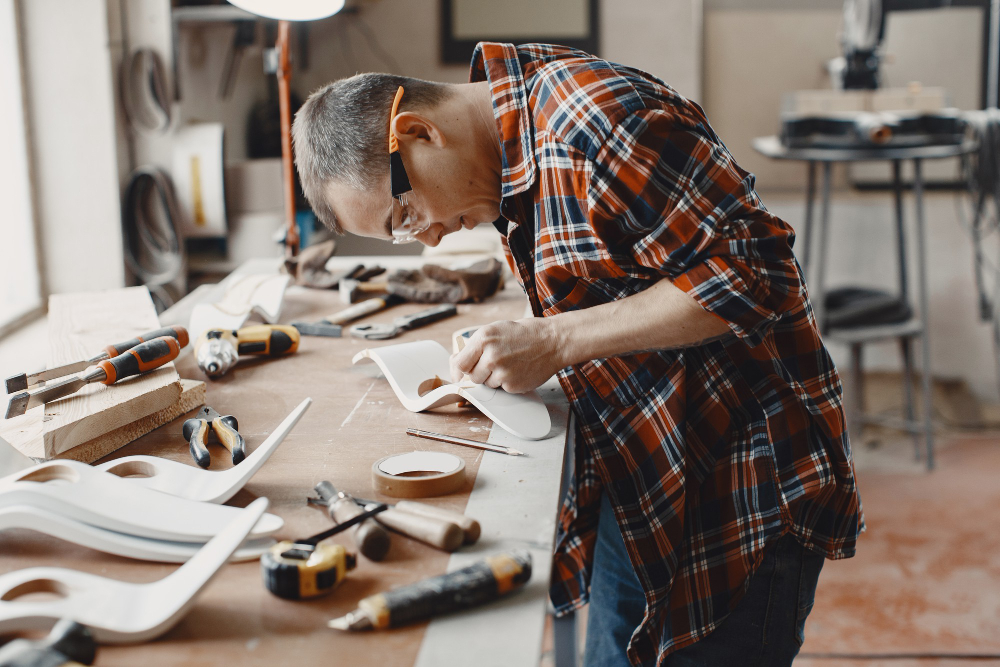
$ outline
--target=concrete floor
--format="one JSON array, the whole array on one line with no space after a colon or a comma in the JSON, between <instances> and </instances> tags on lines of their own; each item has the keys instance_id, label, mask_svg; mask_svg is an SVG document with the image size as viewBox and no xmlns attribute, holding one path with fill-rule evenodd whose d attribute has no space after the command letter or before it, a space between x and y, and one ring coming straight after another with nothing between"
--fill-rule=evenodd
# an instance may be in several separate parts
<instances>
[{"instance_id":1,"label":"concrete floor","mask_svg":"<svg viewBox=\"0 0 1000 667\"><path fill-rule=\"evenodd\" d=\"M827 563L818 585L816 604L806 626L806 642L795 667L954 667L1000 663L1000 415L996 406L980 406L960 382L936 382L935 393L937 468L930 474L914 457L913 441L908 436L885 429L870 428L852 436L859 488L868 527L860 542L856 558ZM902 389L898 375L873 373L866 376L869 412L901 413ZM540 664L545 667L553 665L548 635Z\"/></svg>"}]
</instances>

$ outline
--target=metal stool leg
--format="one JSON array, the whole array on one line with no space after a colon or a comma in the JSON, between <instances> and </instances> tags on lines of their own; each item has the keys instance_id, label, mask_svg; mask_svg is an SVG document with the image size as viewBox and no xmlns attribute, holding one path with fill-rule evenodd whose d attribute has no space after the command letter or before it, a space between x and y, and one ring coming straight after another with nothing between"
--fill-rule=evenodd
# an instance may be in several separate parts
<instances>
[{"instance_id":1,"label":"metal stool leg","mask_svg":"<svg viewBox=\"0 0 1000 667\"><path fill-rule=\"evenodd\" d=\"M863 417L865 408L864 391L863 358L863 343L851 343L851 389L853 393L853 398L850 403L850 413L848 417L848 429L852 436L860 441L864 428L864 421Z\"/></svg>"},{"instance_id":2,"label":"metal stool leg","mask_svg":"<svg viewBox=\"0 0 1000 667\"><path fill-rule=\"evenodd\" d=\"M921 436L914 428L917 423L914 397L913 382L914 369L911 342L911 338L903 335L899 340L903 363L903 374L904 396L906 411L906 416L913 438L915 457L917 461L921 460Z\"/></svg>"},{"instance_id":3,"label":"metal stool leg","mask_svg":"<svg viewBox=\"0 0 1000 667\"><path fill-rule=\"evenodd\" d=\"M832 164L824 161L821 197L821 209L819 221L819 231L817 263L815 279L810 289L815 318L822 333L826 333L825 294L825 278L827 249L829 233L830 196L832 175Z\"/></svg>"},{"instance_id":4,"label":"metal stool leg","mask_svg":"<svg viewBox=\"0 0 1000 667\"><path fill-rule=\"evenodd\" d=\"M803 272L807 274L810 268L811 249L815 241L813 237L813 216L815 193L816 169L816 163L813 161L808 161L808 177L806 195L806 201L804 225L805 241L803 249L802 260Z\"/></svg>"},{"instance_id":5,"label":"metal stool leg","mask_svg":"<svg viewBox=\"0 0 1000 667\"><path fill-rule=\"evenodd\" d=\"M552 617L553 625L554 663L556 667L575 667L579 666L576 613L570 613L560 618Z\"/></svg>"},{"instance_id":6,"label":"metal stool leg","mask_svg":"<svg viewBox=\"0 0 1000 667\"><path fill-rule=\"evenodd\" d=\"M931 360L930 354L929 293L927 270L926 240L925 236L926 230L923 202L922 159L914 159L914 183L913 187L916 213L918 258L918 274L920 297L920 317L923 329L921 338L923 393L923 417L926 442L926 464L928 471L934 469L934 446L932 426L933 408Z\"/></svg>"}]
</instances>

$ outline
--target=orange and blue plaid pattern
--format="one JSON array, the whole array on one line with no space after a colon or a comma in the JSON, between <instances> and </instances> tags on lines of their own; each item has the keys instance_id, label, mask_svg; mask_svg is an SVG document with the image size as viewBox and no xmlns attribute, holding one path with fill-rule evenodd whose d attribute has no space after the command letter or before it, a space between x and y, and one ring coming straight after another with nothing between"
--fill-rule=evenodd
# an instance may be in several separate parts
<instances>
[{"instance_id":1,"label":"orange and blue plaid pattern","mask_svg":"<svg viewBox=\"0 0 1000 667\"><path fill-rule=\"evenodd\" d=\"M647 603L646 617L628 647L633 663L655 662L711 633L739 601L767 546L789 531L806 547L834 559L851 557L864 526L843 413L840 378L818 332L803 277L792 251L793 229L766 210L754 190L754 177L738 166L698 106L648 74L560 46L481 43L473 56L471 80L489 82L502 150L502 229L508 258L538 317L604 304L637 293L666 277L731 326L733 336L686 349L651 351L585 362L558 374L578 420L578 435L573 474L559 520L551 596L559 613L586 603L601 493L608 493Z\"/></svg>"}]
</instances>

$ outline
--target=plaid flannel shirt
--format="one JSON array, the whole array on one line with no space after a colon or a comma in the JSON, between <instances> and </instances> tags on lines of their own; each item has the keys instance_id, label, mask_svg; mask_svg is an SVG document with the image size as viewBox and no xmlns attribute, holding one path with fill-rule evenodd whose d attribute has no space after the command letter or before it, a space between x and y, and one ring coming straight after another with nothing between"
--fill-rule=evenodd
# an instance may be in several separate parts
<instances>
[{"instance_id":1,"label":"plaid flannel shirt","mask_svg":"<svg viewBox=\"0 0 1000 667\"><path fill-rule=\"evenodd\" d=\"M498 221L509 261L526 292L535 316L547 316L627 298L666 277L730 325L733 335L698 346L593 360L564 369L558 376L579 421L573 476L559 518L551 598L561 614L586 603L601 493L608 493L632 564L646 595L647 611L628 648L631 662L662 661L669 653L699 640L719 625L739 601L767 546L789 531L806 547L834 559L852 557L863 522L843 413L840 379L819 335L802 275L792 252L793 230L766 210L753 189L754 177L740 168L710 126L701 108L649 74L560 46L481 43L473 56L470 80L489 82L502 151L502 220Z\"/></svg>"}]
</instances>

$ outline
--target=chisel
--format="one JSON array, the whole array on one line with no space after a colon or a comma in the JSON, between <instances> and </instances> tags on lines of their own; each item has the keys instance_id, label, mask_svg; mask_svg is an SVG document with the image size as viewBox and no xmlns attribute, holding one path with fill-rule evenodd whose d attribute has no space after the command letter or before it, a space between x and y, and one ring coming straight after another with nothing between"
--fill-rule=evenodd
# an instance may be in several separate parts
<instances>
[{"instance_id":1,"label":"chisel","mask_svg":"<svg viewBox=\"0 0 1000 667\"><path fill-rule=\"evenodd\" d=\"M6 413L6 419L22 415L29 409L33 408L69 395L94 382L101 382L106 385L112 385L121 379L137 375L159 368L177 357L180 350L179 340L171 336L163 336L142 343L110 359L103 360L95 367L79 375L51 385L13 395L10 399Z\"/></svg>"},{"instance_id":2,"label":"chisel","mask_svg":"<svg viewBox=\"0 0 1000 667\"><path fill-rule=\"evenodd\" d=\"M6 393L10 394L27 390L43 382L79 372L104 360L120 355L142 343L159 337L168 336L178 339L180 349L188 345L188 333L184 327L174 326L159 329L147 332L124 342L108 346L92 358L29 374L23 373L9 377L5 381Z\"/></svg>"},{"instance_id":3,"label":"chisel","mask_svg":"<svg viewBox=\"0 0 1000 667\"><path fill-rule=\"evenodd\" d=\"M411 585L370 596L361 600L357 609L340 618L329 621L328 626L335 629L350 631L392 628L415 622L423 621L435 616L469 608L490 602L524 585L531 577L531 555L524 549L515 549L479 561L470 566L439 576L430 578Z\"/></svg>"}]
</instances>

